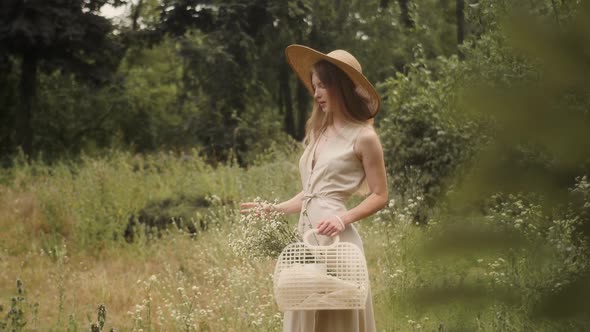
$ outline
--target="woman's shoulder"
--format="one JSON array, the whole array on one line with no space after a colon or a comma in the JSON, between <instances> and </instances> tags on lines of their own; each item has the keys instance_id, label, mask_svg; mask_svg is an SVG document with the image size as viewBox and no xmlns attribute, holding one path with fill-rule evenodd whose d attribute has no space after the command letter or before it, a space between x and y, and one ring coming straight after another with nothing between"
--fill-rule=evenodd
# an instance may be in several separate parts
<instances>
[{"instance_id":1,"label":"woman's shoulder","mask_svg":"<svg viewBox=\"0 0 590 332\"><path fill-rule=\"evenodd\" d=\"M378 136L376 131L373 125L368 123L360 123L362 124L357 124L355 125L356 129L355 141L362 141L378 139Z\"/></svg>"},{"instance_id":2,"label":"woman's shoulder","mask_svg":"<svg viewBox=\"0 0 590 332\"><path fill-rule=\"evenodd\" d=\"M375 129L370 123L359 128L359 130L355 139L353 148L358 157L362 159L362 155L368 152L373 151L378 151L381 149L381 145L379 137Z\"/></svg>"}]
</instances>

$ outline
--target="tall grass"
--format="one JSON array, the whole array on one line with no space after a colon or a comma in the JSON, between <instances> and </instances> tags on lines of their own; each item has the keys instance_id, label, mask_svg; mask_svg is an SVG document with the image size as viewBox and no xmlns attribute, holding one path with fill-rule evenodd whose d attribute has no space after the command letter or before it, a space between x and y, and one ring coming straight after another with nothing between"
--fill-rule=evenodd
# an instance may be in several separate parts
<instances>
[{"instance_id":1,"label":"tall grass","mask_svg":"<svg viewBox=\"0 0 590 332\"><path fill-rule=\"evenodd\" d=\"M10 305L4 301L14 295L14 280L21 279L27 290L26 303L39 303L39 312L35 314L36 328L62 330L66 325L84 327L86 319L99 303L104 303L109 313L107 323L120 329L151 330L257 330L260 326L277 327L280 321L271 296L270 274L272 262L252 262L231 254L229 243L241 234L236 234L239 218L237 207L239 201L263 197L285 199L298 192L300 185L294 156L270 152L277 160L246 169L230 164L213 167L206 164L194 150L191 154L177 155L170 153L142 156L119 152L100 158L83 158L75 163L64 162L49 166L39 163L21 163L2 174L3 183L0 187L0 302L6 309ZM213 203L206 211L208 229L195 237L173 228L156 241L139 231L133 243L124 242L123 234L130 218L149 203L178 196L209 197Z\"/></svg>"},{"instance_id":2,"label":"tall grass","mask_svg":"<svg viewBox=\"0 0 590 332\"><path fill-rule=\"evenodd\" d=\"M195 151L184 155L168 153L140 156L116 151L102 158L83 158L77 162L66 162L50 166L37 163L23 163L3 173L0 195L0 329L41 331L88 330L96 320L97 309L102 303L106 309L105 332L113 327L122 331L280 331L282 320L272 297L273 260L240 256L230 249L232 243L243 236L237 209L238 202L258 198L283 200L298 192L300 185L296 164L298 153L271 153L273 158L263 157L255 166L245 169L230 164L213 167L204 163ZM583 269L587 259L584 240L576 237L572 221L543 215L530 200L519 197L506 198L489 211L486 221L492 227L511 227L535 245L513 250L463 252L458 255L428 253L428 248L445 229L438 220L431 220L429 226L417 226L410 223L418 197L403 204L392 204L376 216L356 224L362 236L369 267L377 323L379 331L551 331L562 328L583 330L585 320L548 321L535 319L529 313L541 291L547 287L558 287L568 281L559 279L559 273ZM155 239L151 233L139 232L132 243L124 241L123 234L130 217L151 202L168 199L180 195L209 197L212 203L205 211L195 210L195 218L205 218L209 228L194 235L172 227ZM22 315L9 314L14 299Z\"/></svg>"}]
</instances>

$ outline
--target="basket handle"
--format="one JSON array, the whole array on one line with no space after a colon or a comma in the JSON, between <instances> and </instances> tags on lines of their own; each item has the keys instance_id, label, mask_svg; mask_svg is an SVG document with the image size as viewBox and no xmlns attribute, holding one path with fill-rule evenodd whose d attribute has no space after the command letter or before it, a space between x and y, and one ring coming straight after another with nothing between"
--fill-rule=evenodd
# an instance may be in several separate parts
<instances>
[{"instance_id":1,"label":"basket handle","mask_svg":"<svg viewBox=\"0 0 590 332\"><path fill-rule=\"evenodd\" d=\"M332 243L328 245L324 246L319 245L315 245L309 242L308 239L311 234L318 234L318 230L317 228L313 228L306 231L303 236L302 239L305 244L311 247L332 247L338 244L340 240L340 239L339 235L335 235L332 239Z\"/></svg>"}]
</instances>

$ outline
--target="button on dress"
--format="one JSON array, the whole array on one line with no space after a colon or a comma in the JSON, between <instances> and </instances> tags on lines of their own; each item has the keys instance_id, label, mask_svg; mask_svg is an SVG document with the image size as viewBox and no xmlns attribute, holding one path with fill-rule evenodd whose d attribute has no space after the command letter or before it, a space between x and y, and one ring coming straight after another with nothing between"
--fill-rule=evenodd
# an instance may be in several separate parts
<instances>
[{"instance_id":1,"label":"button on dress","mask_svg":"<svg viewBox=\"0 0 590 332\"><path fill-rule=\"evenodd\" d=\"M309 229L316 226L324 218L345 212L346 208L345 204L352 194L358 191L365 179L365 174L363 166L354 151L354 145L359 134L364 130L373 130L371 125L350 123L328 137L326 141L322 143L321 151L317 154L315 164L311 165L317 145L317 140L311 142L304 151L299 162L299 166L304 193L302 208L298 225L300 237ZM370 289L365 309L361 310L314 310L288 311L284 312L283 331L289 332L374 332L375 328L371 294ZM339 234L340 241L353 243L363 250L362 241L356 229L351 223ZM328 237L319 236L315 238L316 244L325 245L332 242Z\"/></svg>"}]
</instances>

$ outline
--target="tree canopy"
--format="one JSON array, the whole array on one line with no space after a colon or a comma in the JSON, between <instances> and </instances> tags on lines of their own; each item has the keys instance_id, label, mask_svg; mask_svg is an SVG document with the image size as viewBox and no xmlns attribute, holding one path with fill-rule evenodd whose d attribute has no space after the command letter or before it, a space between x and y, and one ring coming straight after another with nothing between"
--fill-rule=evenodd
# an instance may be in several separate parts
<instances>
[{"instance_id":1,"label":"tree canopy","mask_svg":"<svg viewBox=\"0 0 590 332\"><path fill-rule=\"evenodd\" d=\"M79 78L98 84L106 82L109 78L109 74L115 71L121 52L121 46L116 43L111 33L113 29L111 23L97 12L107 1L42 1L8 0L0 4L0 46L3 51L3 56L12 55L19 62L20 72L19 89L20 99L13 116L16 120L14 145L20 146L28 156L33 153L35 127L33 121L37 108L38 71L51 72L56 70L75 73ZM114 0L112 5L121 5L122 1Z\"/></svg>"}]
</instances>

